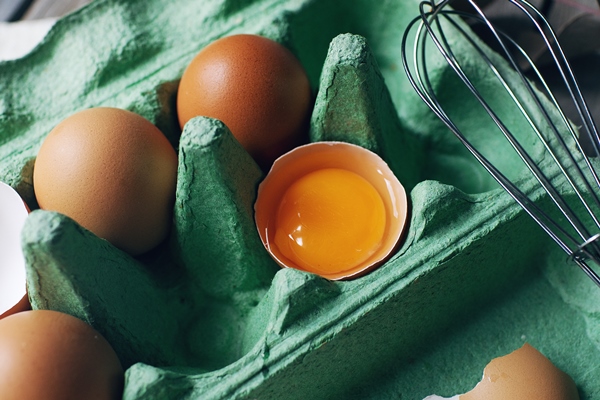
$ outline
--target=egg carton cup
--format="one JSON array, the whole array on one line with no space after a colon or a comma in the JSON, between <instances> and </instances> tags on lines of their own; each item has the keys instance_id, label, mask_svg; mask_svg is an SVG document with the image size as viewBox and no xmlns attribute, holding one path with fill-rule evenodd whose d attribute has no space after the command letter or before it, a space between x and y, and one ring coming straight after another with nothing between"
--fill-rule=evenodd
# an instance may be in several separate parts
<instances>
[{"instance_id":1,"label":"egg carton cup","mask_svg":"<svg viewBox=\"0 0 600 400\"><path fill-rule=\"evenodd\" d=\"M108 339L126 368L124 399L305 399L310 398L421 399L433 393L448 396L468 391L478 382L488 361L530 342L576 381L582 399L600 398L600 384L594 374L600 354L599 292L512 200L487 175L415 95L405 77L400 60L401 33L418 10L417 0L381 2L320 0L194 1L98 0L57 22L39 47L22 59L0 63L0 179L15 187L33 211L23 229L22 243L27 263L27 280L32 308L63 311L87 321ZM220 121L197 116L180 131L174 107L178 80L190 59L213 39L236 33L257 33L286 45L304 65L316 95L310 130L311 141L347 141L373 150L384 158L410 193L410 224L401 247L389 261L367 275L348 281L331 281L295 269L280 269L264 249L253 222L253 205L263 173ZM59 213L38 210L31 182L35 156L46 134L65 116L92 106L115 106L140 113L160 128L179 152L178 179L172 232L166 242L142 257L131 257ZM540 202L549 201L518 165L485 136L491 122L474 112L441 63L432 78L454 104L459 117L473 124L476 139L510 169L515 178Z\"/></svg>"}]
</instances>

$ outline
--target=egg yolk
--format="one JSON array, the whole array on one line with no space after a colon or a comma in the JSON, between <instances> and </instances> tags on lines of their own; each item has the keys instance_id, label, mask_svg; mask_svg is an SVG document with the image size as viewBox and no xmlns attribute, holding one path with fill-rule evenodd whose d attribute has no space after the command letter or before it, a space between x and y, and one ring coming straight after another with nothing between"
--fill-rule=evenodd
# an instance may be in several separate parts
<instances>
[{"instance_id":1,"label":"egg yolk","mask_svg":"<svg viewBox=\"0 0 600 400\"><path fill-rule=\"evenodd\" d=\"M274 242L282 254L299 267L308 271L325 274L345 271L354 268L368 259L380 247L386 227L386 210L380 194L368 181L356 173L337 168L328 168L312 172L299 179L290 186L283 195L277 215Z\"/></svg>"}]
</instances>

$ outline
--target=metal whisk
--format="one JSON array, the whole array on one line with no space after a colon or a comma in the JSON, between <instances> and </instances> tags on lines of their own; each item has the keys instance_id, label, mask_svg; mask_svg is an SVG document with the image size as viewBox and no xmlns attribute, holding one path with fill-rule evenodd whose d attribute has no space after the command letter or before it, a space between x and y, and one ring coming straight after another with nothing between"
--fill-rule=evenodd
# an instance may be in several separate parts
<instances>
[{"instance_id":1,"label":"metal whisk","mask_svg":"<svg viewBox=\"0 0 600 400\"><path fill-rule=\"evenodd\" d=\"M546 18L533 6L525 0L506 0L527 17L538 37L545 46L579 116L578 127L569 120L539 69L524 49L492 23L475 1L468 0L471 12L452 9L453 0L423 1L420 5L420 15L409 24L402 41L402 57L405 71L412 85L422 99L456 136L491 175L599 287L600 278L591 265L600 265L600 198L600 181L597 170L600 157L600 139L595 125L564 52ZM535 190L523 190L495 166L472 144L455 115L449 115L436 90L430 73L441 65L448 71L449 67L497 128L539 184ZM493 104L495 99L488 92L481 91L477 82L465 66L471 62L475 56L486 71L477 70L477 79L483 74L508 95L513 111L509 114L497 111ZM523 138L523 132L515 132L506 121L508 114L512 119L512 114L518 114L526 123L537 144L543 146L543 157L531 150L530 142ZM530 193L542 187L550 201L542 207ZM581 144L582 135L587 135L593 149L594 157L588 157ZM470 29L476 25L492 39L486 44ZM464 55L464 48L469 48L468 59ZM458 43L461 51L455 50Z\"/></svg>"}]
</instances>

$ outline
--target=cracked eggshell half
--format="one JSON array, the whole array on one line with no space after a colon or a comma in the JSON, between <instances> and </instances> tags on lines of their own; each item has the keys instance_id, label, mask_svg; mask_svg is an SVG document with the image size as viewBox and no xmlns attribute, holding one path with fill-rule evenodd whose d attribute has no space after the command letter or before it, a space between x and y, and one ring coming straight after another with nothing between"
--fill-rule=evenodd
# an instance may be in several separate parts
<instances>
[{"instance_id":1,"label":"cracked eggshell half","mask_svg":"<svg viewBox=\"0 0 600 400\"><path fill-rule=\"evenodd\" d=\"M26 282L25 261L21 246L21 232L29 212L27 207L17 192L7 184L0 182L0 319L17 312L27 310L29 306L26 291Z\"/></svg>"},{"instance_id":2,"label":"cracked eggshell half","mask_svg":"<svg viewBox=\"0 0 600 400\"><path fill-rule=\"evenodd\" d=\"M255 219L261 240L273 258L282 266L310 272L332 280L355 278L379 266L389 258L398 247L407 222L408 204L405 190L388 166L378 155L362 147L342 142L316 142L296 148L277 159L269 173L260 185L255 206Z\"/></svg>"}]
</instances>

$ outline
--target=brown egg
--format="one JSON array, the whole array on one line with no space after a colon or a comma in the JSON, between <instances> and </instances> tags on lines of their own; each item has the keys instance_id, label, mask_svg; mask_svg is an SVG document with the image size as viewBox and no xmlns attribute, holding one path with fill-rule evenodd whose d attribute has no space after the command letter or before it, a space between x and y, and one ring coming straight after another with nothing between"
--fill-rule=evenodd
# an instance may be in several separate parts
<instances>
[{"instance_id":1,"label":"brown egg","mask_svg":"<svg viewBox=\"0 0 600 400\"><path fill-rule=\"evenodd\" d=\"M42 209L57 211L72 218L84 227L133 255L144 253L160 243L167 236L170 226L176 183L177 159L175 151L166 138L153 124L135 113L114 108L91 108L77 113L65 119L52 130L41 146L34 167L34 188L37 200Z\"/></svg>"},{"instance_id":2,"label":"brown egg","mask_svg":"<svg viewBox=\"0 0 600 400\"><path fill-rule=\"evenodd\" d=\"M38 399L53 400L85 399L92 400L117 399L121 398L123 387L124 373L118 358L109 344L101 335L86 323L69 315L53 311L23 311L0 320L0 399L7 400Z\"/></svg>"},{"instance_id":3,"label":"brown egg","mask_svg":"<svg viewBox=\"0 0 600 400\"><path fill-rule=\"evenodd\" d=\"M207 116L223 121L242 145L265 170L277 157L303 141L306 133L311 103L311 92L309 82L303 67L290 51L275 41L256 35L241 34L222 38L206 46L192 61L183 74L178 91L177 106L179 121L182 128L188 120L196 116Z\"/></svg>"},{"instance_id":4,"label":"brown egg","mask_svg":"<svg viewBox=\"0 0 600 400\"><path fill-rule=\"evenodd\" d=\"M485 367L483 378L474 389L467 393L459 396L459 400L578 400L579 396L576 386L571 377L553 365L551 361L529 344L525 344L519 349L505 356L494 359Z\"/></svg>"}]
</instances>

